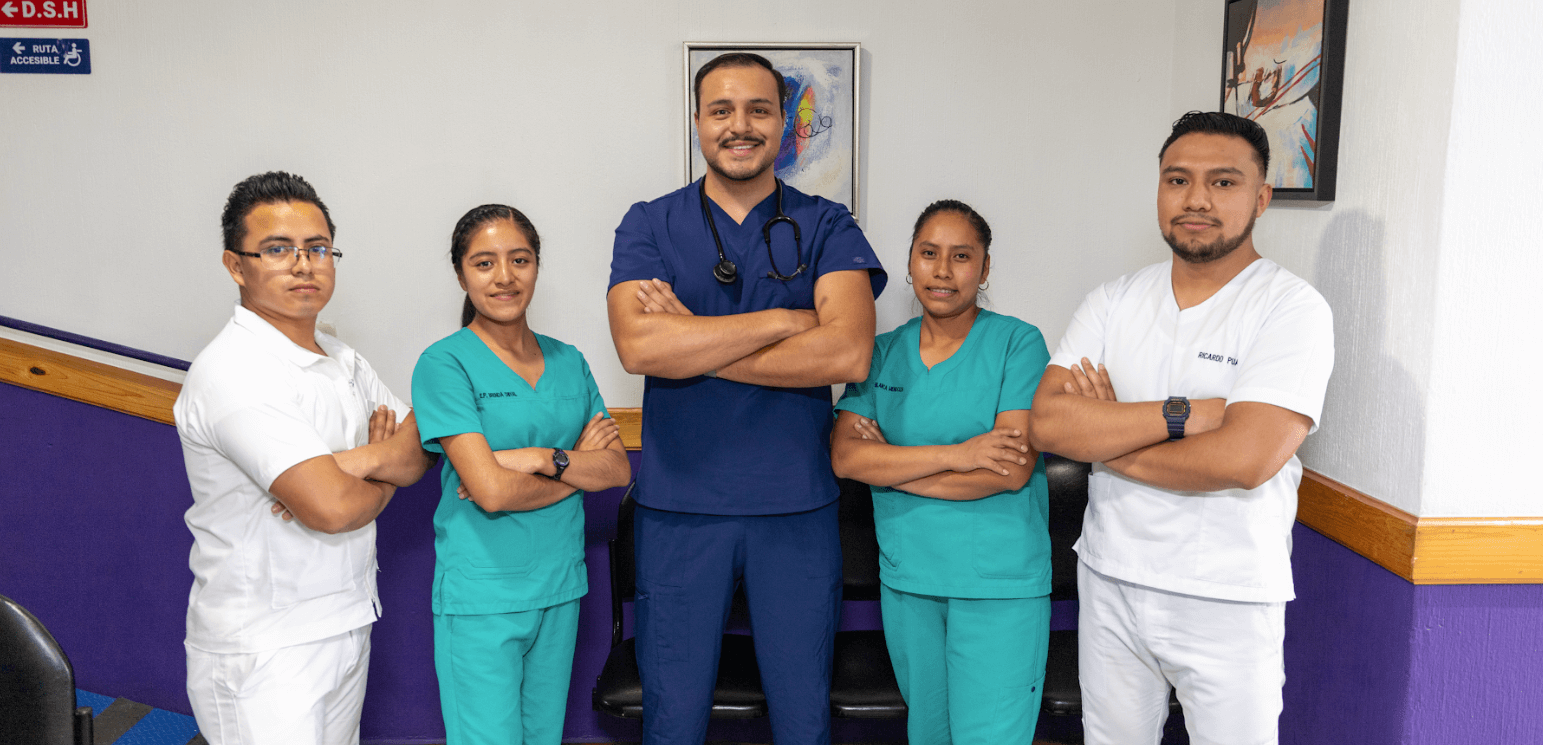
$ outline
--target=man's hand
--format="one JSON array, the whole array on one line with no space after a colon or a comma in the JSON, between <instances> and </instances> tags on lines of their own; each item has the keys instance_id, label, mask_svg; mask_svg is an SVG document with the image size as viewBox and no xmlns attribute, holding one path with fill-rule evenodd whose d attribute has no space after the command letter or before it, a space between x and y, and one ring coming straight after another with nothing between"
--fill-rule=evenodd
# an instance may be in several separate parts
<instances>
[{"instance_id":1,"label":"man's hand","mask_svg":"<svg viewBox=\"0 0 1543 745\"><path fill-rule=\"evenodd\" d=\"M1072 380L1062 385L1065 392L1099 400L1119 402L1107 370L1102 363L1095 365L1085 356L1079 365L1074 365L1071 369ZM1191 412L1185 424L1184 436L1189 437L1214 430L1221 426L1225 413L1227 400L1220 398L1190 400Z\"/></svg>"},{"instance_id":2,"label":"man's hand","mask_svg":"<svg viewBox=\"0 0 1543 745\"><path fill-rule=\"evenodd\" d=\"M382 443L396 433L397 426L397 417L395 412L382 404L371 414L368 427L368 444ZM334 458L343 472L351 476L369 481L374 481L368 477L376 465L371 460L346 454L357 451L351 450L334 454ZM287 522L293 520L293 514L281 503L275 500L271 507L271 512Z\"/></svg>"},{"instance_id":3,"label":"man's hand","mask_svg":"<svg viewBox=\"0 0 1543 745\"><path fill-rule=\"evenodd\" d=\"M675 295L670 284L656 278L655 279L642 281L639 286L637 296L644 313L668 313L678 315L690 316L694 315Z\"/></svg>"}]
</instances>

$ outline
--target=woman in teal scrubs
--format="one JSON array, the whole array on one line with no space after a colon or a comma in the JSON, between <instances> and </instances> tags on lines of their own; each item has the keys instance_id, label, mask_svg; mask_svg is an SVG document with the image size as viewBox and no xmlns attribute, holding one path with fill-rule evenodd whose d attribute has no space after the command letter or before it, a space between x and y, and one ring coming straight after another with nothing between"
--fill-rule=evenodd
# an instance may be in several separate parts
<instances>
[{"instance_id":1,"label":"woman in teal scrubs","mask_svg":"<svg viewBox=\"0 0 1543 745\"><path fill-rule=\"evenodd\" d=\"M432 593L435 659L448 743L560 743L575 645L580 597L586 593L582 493L626 485L631 475L628 460L584 358L576 348L530 330L526 314L537 284L540 244L536 229L522 213L504 205L483 205L463 215L452 235L451 261L466 295L461 330L433 344L420 356L412 378L413 403L424 448L448 456L442 471L442 496L434 517L436 561Z\"/></svg>"},{"instance_id":2,"label":"woman in teal scrubs","mask_svg":"<svg viewBox=\"0 0 1543 745\"><path fill-rule=\"evenodd\" d=\"M923 315L876 339L869 376L863 383L850 385L837 405L838 417L831 444L836 475L871 484L881 557L881 607L886 640L909 712L908 731L910 743L1031 743L1040 706L1049 632L1050 548L1047 530L1048 499L1043 462L1026 440L1028 409L1049 356L1040 331L1030 324L980 308L975 300L990 273L990 228L977 212L959 201L945 200L931 204L916 222L907 269Z\"/></svg>"}]
</instances>

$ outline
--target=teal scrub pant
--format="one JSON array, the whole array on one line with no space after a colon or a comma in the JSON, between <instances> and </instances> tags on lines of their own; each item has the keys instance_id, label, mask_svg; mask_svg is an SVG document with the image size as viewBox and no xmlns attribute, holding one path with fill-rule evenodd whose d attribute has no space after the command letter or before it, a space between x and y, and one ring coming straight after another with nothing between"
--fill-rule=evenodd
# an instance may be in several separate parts
<instances>
[{"instance_id":1,"label":"teal scrub pant","mask_svg":"<svg viewBox=\"0 0 1543 745\"><path fill-rule=\"evenodd\" d=\"M1051 610L1049 598L974 599L924 596L881 587L881 609L885 637L901 691L908 707L908 738L910 745L1032 743L1041 705Z\"/></svg>"},{"instance_id":2,"label":"teal scrub pant","mask_svg":"<svg viewBox=\"0 0 1543 745\"><path fill-rule=\"evenodd\" d=\"M561 742L578 626L579 599L546 608L503 614L434 616L435 664L448 745L492 744L523 745L556 745Z\"/></svg>"}]
</instances>

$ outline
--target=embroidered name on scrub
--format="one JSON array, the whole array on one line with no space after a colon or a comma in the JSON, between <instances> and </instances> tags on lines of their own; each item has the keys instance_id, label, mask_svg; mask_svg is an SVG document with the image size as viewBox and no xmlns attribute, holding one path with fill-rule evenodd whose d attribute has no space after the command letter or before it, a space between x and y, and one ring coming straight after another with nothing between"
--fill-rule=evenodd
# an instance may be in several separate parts
<instances>
[{"instance_id":1,"label":"embroidered name on scrub","mask_svg":"<svg viewBox=\"0 0 1543 745\"><path fill-rule=\"evenodd\" d=\"M479 392L478 399L512 397L517 397L518 393L514 391L508 391L504 392Z\"/></svg>"},{"instance_id":2,"label":"embroidered name on scrub","mask_svg":"<svg viewBox=\"0 0 1543 745\"><path fill-rule=\"evenodd\" d=\"M874 388L887 391L896 392L904 392L905 388L902 386L893 386L875 382L874 384Z\"/></svg>"},{"instance_id":3,"label":"embroidered name on scrub","mask_svg":"<svg viewBox=\"0 0 1543 745\"><path fill-rule=\"evenodd\" d=\"M1234 357L1225 357L1221 355L1204 352L1198 354L1199 359L1218 362L1225 362L1231 365L1235 366L1239 364L1239 360Z\"/></svg>"}]
</instances>

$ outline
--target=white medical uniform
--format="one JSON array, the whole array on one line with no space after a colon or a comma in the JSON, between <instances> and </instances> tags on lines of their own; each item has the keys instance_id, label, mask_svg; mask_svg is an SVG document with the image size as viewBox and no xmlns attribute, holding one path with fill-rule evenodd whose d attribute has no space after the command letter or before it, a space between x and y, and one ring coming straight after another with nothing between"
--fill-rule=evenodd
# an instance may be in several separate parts
<instances>
[{"instance_id":1,"label":"white medical uniform","mask_svg":"<svg viewBox=\"0 0 1543 745\"><path fill-rule=\"evenodd\" d=\"M194 501L184 518L195 539L189 562L194 575L187 616L188 692L201 730L209 743L356 743L369 651L369 625L379 616L373 525L331 536L273 516L268 488L279 475L302 461L367 444L369 416L377 405L386 405L404 419L409 407L389 391L362 357L337 339L319 332L315 336L326 357L302 349L257 315L237 304L233 318L193 362L173 409Z\"/></svg>"},{"instance_id":2,"label":"white medical uniform","mask_svg":"<svg viewBox=\"0 0 1543 745\"><path fill-rule=\"evenodd\" d=\"M1089 485L1089 504L1077 550L1084 569L1079 574L1079 637L1087 742L1158 742L1169 684L1176 684L1193 742L1274 742L1280 703L1284 603L1294 597L1290 563L1291 533L1302 466L1294 455L1281 470L1259 488L1205 492L1177 492L1142 484L1095 463ZM1304 281L1267 259L1258 259L1202 304L1180 311L1171 288L1172 260L1147 267L1095 288L1079 307L1051 363L1070 369L1084 357L1106 366L1119 401L1162 401L1170 396L1272 404L1309 417L1315 432L1333 362L1333 314L1321 295ZM1238 659L1238 649L1263 649L1270 654L1265 661ZM1129 699L1134 696L1156 701L1150 707Z\"/></svg>"}]
</instances>

